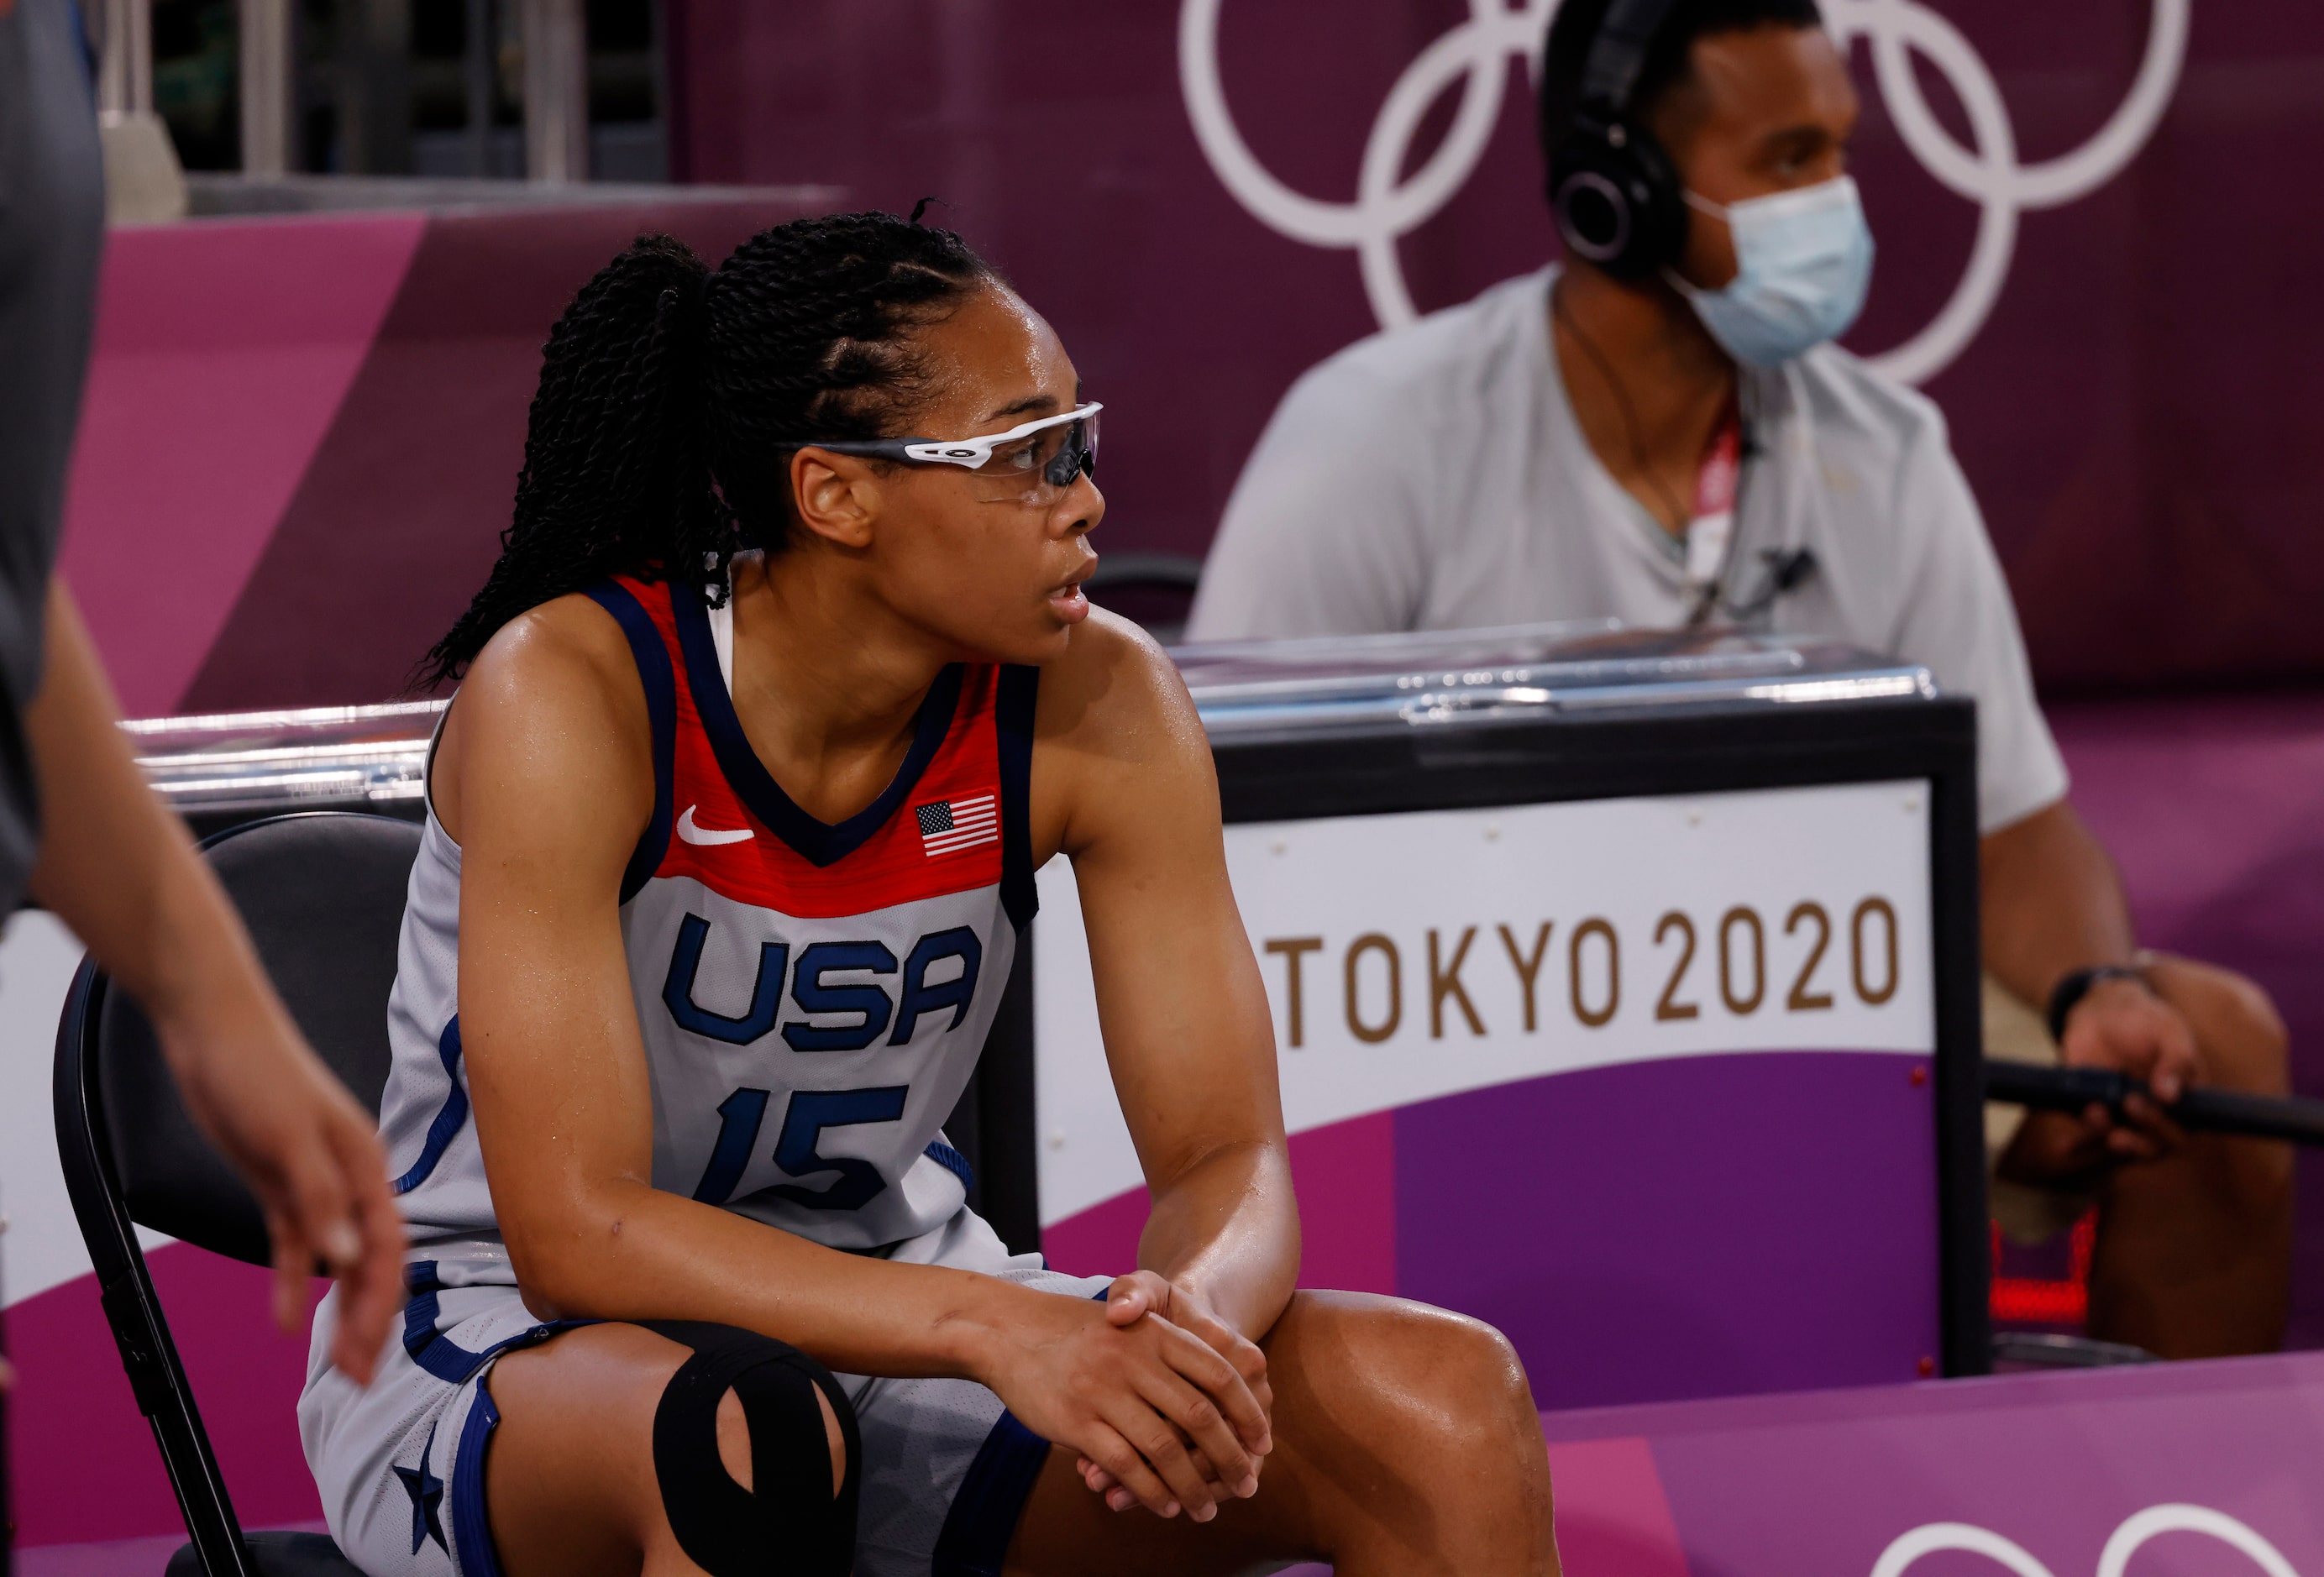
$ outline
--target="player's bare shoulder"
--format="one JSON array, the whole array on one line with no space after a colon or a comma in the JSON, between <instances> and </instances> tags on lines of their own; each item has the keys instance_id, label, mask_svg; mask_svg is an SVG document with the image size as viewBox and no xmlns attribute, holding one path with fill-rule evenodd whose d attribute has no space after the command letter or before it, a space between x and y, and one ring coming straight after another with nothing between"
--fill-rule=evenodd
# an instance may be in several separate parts
<instances>
[{"instance_id":1,"label":"player's bare shoulder","mask_svg":"<svg viewBox=\"0 0 2324 1577\"><path fill-rule=\"evenodd\" d=\"M466 672L447 721L431 777L435 801L447 831L457 839L466 763L487 756L494 762L493 779L507 782L512 776L592 779L615 790L642 781L647 800L653 791L650 723L642 686L625 636L613 617L586 595L573 593L532 608L505 623L483 648Z\"/></svg>"},{"instance_id":2,"label":"player's bare shoulder","mask_svg":"<svg viewBox=\"0 0 2324 1577\"><path fill-rule=\"evenodd\" d=\"M476 657L461 684L461 694L494 694L506 689L521 693L544 686L559 688L577 684L592 689L620 690L612 681L628 676L632 691L638 691L627 640L614 618L588 595L576 592L546 602L513 617L495 632Z\"/></svg>"},{"instance_id":3,"label":"player's bare shoulder","mask_svg":"<svg viewBox=\"0 0 2324 1577\"><path fill-rule=\"evenodd\" d=\"M1086 622L1076 630L1065 655L1042 669L1037 737L1039 744L1105 758L1121 758L1156 766L1193 748L1207 759L1207 748L1191 698L1176 668L1160 646L1140 626L1094 607Z\"/></svg>"},{"instance_id":4,"label":"player's bare shoulder","mask_svg":"<svg viewBox=\"0 0 2324 1577\"><path fill-rule=\"evenodd\" d=\"M1033 775L1034 828L1039 853L1071 849L1114 816L1155 814L1154 798L1190 801L1215 823L1216 792L1207 738L1179 672L1158 644L1136 623L1096 608L1076 631L1065 655L1041 669Z\"/></svg>"}]
</instances>

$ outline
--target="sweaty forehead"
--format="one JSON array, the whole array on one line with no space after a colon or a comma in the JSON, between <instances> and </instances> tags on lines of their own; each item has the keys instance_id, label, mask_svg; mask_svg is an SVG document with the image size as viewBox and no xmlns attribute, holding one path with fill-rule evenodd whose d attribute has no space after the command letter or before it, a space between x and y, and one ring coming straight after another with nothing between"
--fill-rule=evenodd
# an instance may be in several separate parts
<instances>
[{"instance_id":1,"label":"sweaty forehead","mask_svg":"<svg viewBox=\"0 0 2324 1577\"><path fill-rule=\"evenodd\" d=\"M922 416L932 430L941 423L946 435L968 436L1070 408L1076 397L1077 376L1054 329L1010 290L990 284L975 292L947 318L925 331L924 346L932 359L934 380Z\"/></svg>"}]
</instances>

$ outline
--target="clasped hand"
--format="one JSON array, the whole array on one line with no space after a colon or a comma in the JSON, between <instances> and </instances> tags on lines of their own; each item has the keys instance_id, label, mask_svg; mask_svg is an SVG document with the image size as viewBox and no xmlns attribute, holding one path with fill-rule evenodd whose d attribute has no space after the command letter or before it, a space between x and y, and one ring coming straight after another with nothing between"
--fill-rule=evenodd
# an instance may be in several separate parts
<instances>
[{"instance_id":1,"label":"clasped hand","mask_svg":"<svg viewBox=\"0 0 2324 1577\"><path fill-rule=\"evenodd\" d=\"M1084 1480L1118 1511L1140 1504L1166 1518L1184 1512L1200 1523L1214 1517L1220 1499L1254 1495L1264 1457L1271 1449L1271 1394L1261 1350L1217 1315L1199 1295L1148 1270L1116 1278L1103 1305L1047 1296L1025 1311L1036 1317L1015 1330L994 1384L1019 1419L1037 1434L1076 1451Z\"/></svg>"},{"instance_id":2,"label":"clasped hand","mask_svg":"<svg viewBox=\"0 0 2324 1577\"><path fill-rule=\"evenodd\" d=\"M2186 1133L2164 1111L2201 1076L2200 1055L2190 1028L2176 1009L2135 979L2113 979L2094 985L2068 1018L2061 1049L2066 1065L2110 1069L2145 1082L2154 1096L2133 1094L2124 1102L2120 1116L2096 1103L2080 1113L2034 1111L2029 1115L2000 1168L2004 1175L2020 1181L2054 1185L2087 1185L2115 1166L2158 1159L2183 1147Z\"/></svg>"}]
</instances>

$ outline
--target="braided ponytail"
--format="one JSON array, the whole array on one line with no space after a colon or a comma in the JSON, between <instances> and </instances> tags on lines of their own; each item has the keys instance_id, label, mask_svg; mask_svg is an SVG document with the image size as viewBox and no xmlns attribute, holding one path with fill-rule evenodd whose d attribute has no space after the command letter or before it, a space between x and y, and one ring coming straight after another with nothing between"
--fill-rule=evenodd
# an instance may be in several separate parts
<instances>
[{"instance_id":1,"label":"braided ponytail","mask_svg":"<svg viewBox=\"0 0 2324 1577\"><path fill-rule=\"evenodd\" d=\"M878 438L924 392L929 371L909 336L995 274L954 234L870 212L795 221L752 236L714 273L683 244L663 235L640 238L585 286L551 331L530 415L523 467L498 562L467 610L416 669L414 685L422 690L458 678L501 627L530 609L619 572L650 579L702 578L723 599L728 563L740 548L780 551L790 527L788 468L791 447L804 442Z\"/></svg>"}]
</instances>

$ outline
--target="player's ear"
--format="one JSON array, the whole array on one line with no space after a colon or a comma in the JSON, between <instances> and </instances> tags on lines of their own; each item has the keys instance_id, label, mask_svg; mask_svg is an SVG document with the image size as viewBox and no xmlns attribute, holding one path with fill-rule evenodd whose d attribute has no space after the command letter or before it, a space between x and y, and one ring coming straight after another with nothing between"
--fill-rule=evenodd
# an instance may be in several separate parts
<instances>
[{"instance_id":1,"label":"player's ear","mask_svg":"<svg viewBox=\"0 0 2324 1577\"><path fill-rule=\"evenodd\" d=\"M859 459L809 447L795 453L790 465L790 484L794 513L805 530L838 546L860 549L869 547L879 506L879 476L868 464Z\"/></svg>"}]
</instances>

